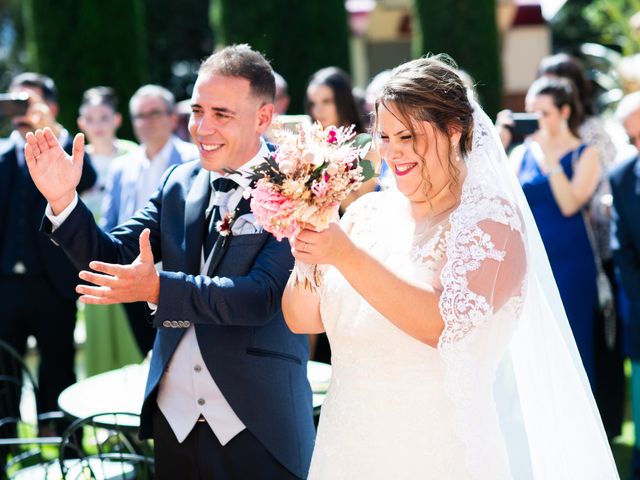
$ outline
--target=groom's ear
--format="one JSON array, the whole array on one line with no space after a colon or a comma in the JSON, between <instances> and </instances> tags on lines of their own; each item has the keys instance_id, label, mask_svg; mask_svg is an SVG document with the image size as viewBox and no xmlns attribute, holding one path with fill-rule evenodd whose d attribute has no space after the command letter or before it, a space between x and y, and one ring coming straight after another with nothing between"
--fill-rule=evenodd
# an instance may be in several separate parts
<instances>
[{"instance_id":1,"label":"groom's ear","mask_svg":"<svg viewBox=\"0 0 640 480\"><path fill-rule=\"evenodd\" d=\"M266 132L270 126L272 121L274 109L273 103L266 103L261 105L257 112L256 116L257 122L257 129L258 133L262 134Z\"/></svg>"}]
</instances>

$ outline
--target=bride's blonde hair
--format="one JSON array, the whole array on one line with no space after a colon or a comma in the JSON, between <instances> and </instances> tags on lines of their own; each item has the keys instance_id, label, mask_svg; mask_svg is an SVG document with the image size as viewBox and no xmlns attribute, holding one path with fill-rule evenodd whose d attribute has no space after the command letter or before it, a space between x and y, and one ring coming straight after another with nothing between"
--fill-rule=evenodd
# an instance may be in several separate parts
<instances>
[{"instance_id":1,"label":"bride's blonde hair","mask_svg":"<svg viewBox=\"0 0 640 480\"><path fill-rule=\"evenodd\" d=\"M449 188L452 189L458 184L461 171L456 164L456 154L452 152L450 136L452 130L460 132L461 136L458 146L462 159L471 151L473 136L473 107L469 100L466 87L459 75L454 61L446 53L409 61L395 68L390 79L385 84L375 104L375 113L376 119L374 129L378 132L379 108L381 104L396 116L411 133L413 140L413 151L424 159L422 152L416 152L416 142L415 121L426 121L447 138L449 151L446 165L451 178ZM431 187L429 173L424 162L422 173L428 191ZM389 103L394 107L391 111Z\"/></svg>"}]
</instances>

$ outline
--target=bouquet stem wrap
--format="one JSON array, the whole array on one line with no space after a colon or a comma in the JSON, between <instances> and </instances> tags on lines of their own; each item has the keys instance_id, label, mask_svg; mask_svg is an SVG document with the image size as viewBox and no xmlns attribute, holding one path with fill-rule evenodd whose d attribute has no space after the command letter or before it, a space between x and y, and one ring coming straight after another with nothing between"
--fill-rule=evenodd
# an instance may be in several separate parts
<instances>
[{"instance_id":1,"label":"bouquet stem wrap","mask_svg":"<svg viewBox=\"0 0 640 480\"><path fill-rule=\"evenodd\" d=\"M314 293L321 287L324 273L323 265L309 264L296 259L292 273L294 284L297 287L301 286L306 291Z\"/></svg>"}]
</instances>

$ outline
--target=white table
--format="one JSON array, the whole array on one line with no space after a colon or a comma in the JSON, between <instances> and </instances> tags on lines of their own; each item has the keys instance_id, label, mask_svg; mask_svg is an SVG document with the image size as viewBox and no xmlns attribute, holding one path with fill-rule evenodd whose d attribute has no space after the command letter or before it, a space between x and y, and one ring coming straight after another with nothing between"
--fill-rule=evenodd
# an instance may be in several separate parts
<instances>
[{"instance_id":1,"label":"white table","mask_svg":"<svg viewBox=\"0 0 640 480\"><path fill-rule=\"evenodd\" d=\"M100 413L110 412L134 413L139 414L142 408L145 386L149 367L148 363L141 363L127 366L84 379L66 388L58 397L59 408L66 414L75 418L83 418ZM324 399L331 377L331 366L323 363L310 361L307 367L308 378L313 392L313 404L314 410L320 408ZM137 417L123 416L117 420L119 425L137 427Z\"/></svg>"}]
</instances>

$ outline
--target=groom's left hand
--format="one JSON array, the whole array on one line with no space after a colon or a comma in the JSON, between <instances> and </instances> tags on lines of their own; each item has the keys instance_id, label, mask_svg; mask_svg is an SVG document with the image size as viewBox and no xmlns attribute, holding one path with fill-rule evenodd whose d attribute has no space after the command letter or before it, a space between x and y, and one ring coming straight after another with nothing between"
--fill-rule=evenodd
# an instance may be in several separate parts
<instances>
[{"instance_id":1,"label":"groom's left hand","mask_svg":"<svg viewBox=\"0 0 640 480\"><path fill-rule=\"evenodd\" d=\"M75 290L80 294L80 301L87 304L110 304L143 301L159 304L160 283L159 276L154 266L154 260L149 238L150 230L145 228L139 238L140 254L130 265L120 265L94 261L89 264L90 268L102 274L85 271L79 273L80 278L98 286L78 285Z\"/></svg>"}]
</instances>

